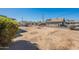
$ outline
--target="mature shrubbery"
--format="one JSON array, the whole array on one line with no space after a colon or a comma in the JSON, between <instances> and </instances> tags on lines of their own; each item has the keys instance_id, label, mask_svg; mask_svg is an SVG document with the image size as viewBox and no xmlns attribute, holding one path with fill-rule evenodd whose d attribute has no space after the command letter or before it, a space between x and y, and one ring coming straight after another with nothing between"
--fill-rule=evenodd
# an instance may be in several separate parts
<instances>
[{"instance_id":1,"label":"mature shrubbery","mask_svg":"<svg viewBox=\"0 0 79 59\"><path fill-rule=\"evenodd\" d=\"M14 38L18 29L18 22L17 24L16 20L14 20L11 18L6 17L2 16L0 16L0 46L4 47L5 46L6 46L10 43L12 38Z\"/></svg>"}]
</instances>

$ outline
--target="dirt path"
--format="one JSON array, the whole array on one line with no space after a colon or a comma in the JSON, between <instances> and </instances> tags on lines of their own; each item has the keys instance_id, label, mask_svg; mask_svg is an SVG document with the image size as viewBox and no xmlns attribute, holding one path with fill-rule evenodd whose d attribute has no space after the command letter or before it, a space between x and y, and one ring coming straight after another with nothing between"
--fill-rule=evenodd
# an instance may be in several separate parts
<instances>
[{"instance_id":1,"label":"dirt path","mask_svg":"<svg viewBox=\"0 0 79 59\"><path fill-rule=\"evenodd\" d=\"M19 40L24 40L36 43L39 48L44 50L55 49L59 50L60 49L79 49L79 31L76 31L67 29L55 28L41 27L27 27L23 29L27 30L27 32L21 33L22 36L15 38L14 41Z\"/></svg>"}]
</instances>

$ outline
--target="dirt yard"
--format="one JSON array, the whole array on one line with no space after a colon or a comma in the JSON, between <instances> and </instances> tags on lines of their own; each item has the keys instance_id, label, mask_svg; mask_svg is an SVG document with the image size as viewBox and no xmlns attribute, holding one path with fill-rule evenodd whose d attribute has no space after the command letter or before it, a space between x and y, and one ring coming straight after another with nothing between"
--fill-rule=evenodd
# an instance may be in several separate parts
<instances>
[{"instance_id":1,"label":"dirt yard","mask_svg":"<svg viewBox=\"0 0 79 59\"><path fill-rule=\"evenodd\" d=\"M79 31L71 30L67 29L55 28L41 27L36 26L38 27L29 27L23 28L27 30L27 32L21 33L22 36L18 38L18 37L14 40L23 40L21 39L29 41L33 43L36 43L39 48L43 50L72 50L79 49Z\"/></svg>"}]
</instances>

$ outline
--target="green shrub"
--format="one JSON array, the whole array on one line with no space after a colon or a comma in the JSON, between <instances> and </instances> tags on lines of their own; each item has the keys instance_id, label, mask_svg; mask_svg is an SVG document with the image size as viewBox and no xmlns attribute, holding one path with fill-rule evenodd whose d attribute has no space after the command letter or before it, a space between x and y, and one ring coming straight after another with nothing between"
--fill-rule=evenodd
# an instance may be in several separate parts
<instances>
[{"instance_id":1,"label":"green shrub","mask_svg":"<svg viewBox=\"0 0 79 59\"><path fill-rule=\"evenodd\" d=\"M8 45L12 40L15 36L18 29L18 22L17 24L16 20L12 20L11 18L0 16L0 46L5 47L3 46L8 46Z\"/></svg>"}]
</instances>

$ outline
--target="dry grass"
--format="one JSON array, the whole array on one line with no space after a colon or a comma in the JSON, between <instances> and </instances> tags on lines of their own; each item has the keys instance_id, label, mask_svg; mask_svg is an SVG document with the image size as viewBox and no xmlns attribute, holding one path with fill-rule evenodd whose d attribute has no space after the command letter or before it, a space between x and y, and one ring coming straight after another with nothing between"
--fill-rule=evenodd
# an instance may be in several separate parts
<instances>
[{"instance_id":1,"label":"dry grass","mask_svg":"<svg viewBox=\"0 0 79 59\"><path fill-rule=\"evenodd\" d=\"M52 49L56 50L60 50L65 49L63 50L67 50L71 49L69 50L74 49L79 49L79 31L77 31L66 29L50 28L44 27L27 27L27 31L29 32L23 34L23 38L32 42L38 43L37 44L40 49L47 50L52 50Z\"/></svg>"}]
</instances>

